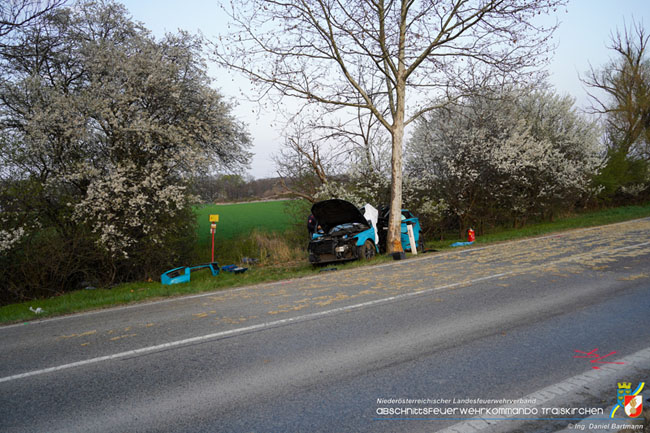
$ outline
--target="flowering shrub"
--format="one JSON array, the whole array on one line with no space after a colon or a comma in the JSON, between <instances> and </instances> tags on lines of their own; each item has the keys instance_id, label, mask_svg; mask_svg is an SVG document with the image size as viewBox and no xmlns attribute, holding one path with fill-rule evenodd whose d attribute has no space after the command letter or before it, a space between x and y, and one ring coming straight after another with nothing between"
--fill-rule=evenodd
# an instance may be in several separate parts
<instances>
[{"instance_id":1,"label":"flowering shrub","mask_svg":"<svg viewBox=\"0 0 650 433\"><path fill-rule=\"evenodd\" d=\"M410 174L429 183L432 196L443 199L449 210L458 220L461 231L471 224L509 220L517 224L531 217L551 215L559 210L573 207L579 200L592 196L597 192L592 186L592 180L602 163L598 128L594 123L584 119L573 110L573 101L568 97L561 97L549 92L525 92L512 91L501 94L476 96L466 99L461 106L432 113L417 125L407 149L407 166Z\"/></svg>"},{"instance_id":2,"label":"flowering shrub","mask_svg":"<svg viewBox=\"0 0 650 433\"><path fill-rule=\"evenodd\" d=\"M153 276L187 258L194 245L192 197L187 191L194 177L221 169L238 170L248 164L250 140L242 125L232 117L230 105L210 85L199 39L182 32L156 41L147 30L130 20L123 6L109 2L82 2L70 8L57 10L44 16L38 26L21 28L13 38L21 46L1 61L5 79L0 85L0 123L3 133L0 179L7 188L0 195L0 210L10 210L15 217L0 233L0 259L9 264L0 275L11 280L2 286L25 287L19 272L9 272L9 267L28 267L29 258L17 247L25 241L25 248L46 250L45 242L60 246L66 252L56 257L77 266L73 268L58 267L69 274L60 277L59 287L72 288L82 280L98 279L104 282ZM42 280L31 285L50 285L52 273L43 273Z\"/></svg>"},{"instance_id":3,"label":"flowering shrub","mask_svg":"<svg viewBox=\"0 0 650 433\"><path fill-rule=\"evenodd\" d=\"M24 227L19 227L7 230L4 229L0 229L0 255L5 251L10 250L14 245L18 243L25 233Z\"/></svg>"}]
</instances>

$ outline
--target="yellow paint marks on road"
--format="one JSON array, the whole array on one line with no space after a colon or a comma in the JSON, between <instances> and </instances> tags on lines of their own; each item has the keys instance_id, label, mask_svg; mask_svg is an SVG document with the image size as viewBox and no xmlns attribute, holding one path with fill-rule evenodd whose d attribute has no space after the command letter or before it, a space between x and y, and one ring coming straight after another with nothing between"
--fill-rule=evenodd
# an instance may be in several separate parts
<instances>
[{"instance_id":1,"label":"yellow paint marks on road","mask_svg":"<svg viewBox=\"0 0 650 433\"><path fill-rule=\"evenodd\" d=\"M276 297L280 297L285 296L288 294L286 289L281 289L276 292L272 292L267 294L267 296Z\"/></svg>"},{"instance_id":2,"label":"yellow paint marks on road","mask_svg":"<svg viewBox=\"0 0 650 433\"><path fill-rule=\"evenodd\" d=\"M363 290L357 294L357 296L361 296L368 295L376 294L377 292L373 290Z\"/></svg>"},{"instance_id":3,"label":"yellow paint marks on road","mask_svg":"<svg viewBox=\"0 0 650 433\"><path fill-rule=\"evenodd\" d=\"M317 305L322 306L326 306L332 304L333 302L340 301L350 298L350 296L346 294L339 292L335 295L337 296L332 296L320 297L322 298L326 298L321 301L317 302L314 303Z\"/></svg>"},{"instance_id":4,"label":"yellow paint marks on road","mask_svg":"<svg viewBox=\"0 0 650 433\"><path fill-rule=\"evenodd\" d=\"M114 337L110 338L110 341L116 341L122 339L136 336L137 334L133 333L135 334L127 334Z\"/></svg>"},{"instance_id":5,"label":"yellow paint marks on road","mask_svg":"<svg viewBox=\"0 0 650 433\"><path fill-rule=\"evenodd\" d=\"M294 303L299 304L309 303L312 300L309 298L305 298L295 301L294 302Z\"/></svg>"},{"instance_id":6,"label":"yellow paint marks on road","mask_svg":"<svg viewBox=\"0 0 650 433\"><path fill-rule=\"evenodd\" d=\"M268 312L268 314L275 315L281 313L285 313L293 311L299 311L309 306L310 306L310 300L306 299L307 300L302 300L298 301L293 305L287 304L279 305L277 310L273 310Z\"/></svg>"},{"instance_id":7,"label":"yellow paint marks on road","mask_svg":"<svg viewBox=\"0 0 650 433\"><path fill-rule=\"evenodd\" d=\"M97 331L95 330L91 330L93 331L89 331L82 333L76 334L76 333L68 335L59 336L58 338L61 339L66 339L71 338L82 337L92 335L96 333Z\"/></svg>"},{"instance_id":8,"label":"yellow paint marks on road","mask_svg":"<svg viewBox=\"0 0 650 433\"><path fill-rule=\"evenodd\" d=\"M88 342L84 342L86 343L82 343L81 346L87 346L91 343Z\"/></svg>"},{"instance_id":9,"label":"yellow paint marks on road","mask_svg":"<svg viewBox=\"0 0 650 433\"><path fill-rule=\"evenodd\" d=\"M239 324L244 322L248 320L248 318L242 316L237 318L231 317L219 317L215 318L216 321L221 324Z\"/></svg>"},{"instance_id":10,"label":"yellow paint marks on road","mask_svg":"<svg viewBox=\"0 0 650 433\"><path fill-rule=\"evenodd\" d=\"M620 278L620 280L627 281L631 281L639 279L648 278L649 276L648 274L642 273L640 274L633 275L626 277Z\"/></svg>"}]
</instances>

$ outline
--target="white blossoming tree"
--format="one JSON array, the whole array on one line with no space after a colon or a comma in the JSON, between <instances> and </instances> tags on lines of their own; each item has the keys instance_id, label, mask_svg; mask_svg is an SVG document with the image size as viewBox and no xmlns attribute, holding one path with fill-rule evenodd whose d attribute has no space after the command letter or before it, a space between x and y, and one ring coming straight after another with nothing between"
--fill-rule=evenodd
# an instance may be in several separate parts
<instances>
[{"instance_id":1,"label":"white blossoming tree","mask_svg":"<svg viewBox=\"0 0 650 433\"><path fill-rule=\"evenodd\" d=\"M462 232L471 224L498 223L509 220L516 225L523 223L530 217L551 217L558 209L571 208L579 199L594 193L591 181L602 163L600 156L599 130L594 123L585 119L574 110L572 98L558 96L548 91L525 89L479 95L464 100L461 106L431 113L417 125L407 149L409 174L428 181L432 195L445 199Z\"/></svg>"},{"instance_id":2,"label":"white blossoming tree","mask_svg":"<svg viewBox=\"0 0 650 433\"><path fill-rule=\"evenodd\" d=\"M198 175L223 168L237 170L247 164L249 139L242 126L230 115L230 106L210 84L203 59L201 41L185 33L171 34L160 40L154 39L145 28L131 21L123 6L109 2L80 2L68 9L58 9L44 16L38 26L22 29L14 38L22 46L2 58L3 81L0 87L0 126L3 132L2 175L3 192L0 205L12 218L15 229L3 234L3 245L14 247L20 243L14 239L20 234L27 238L25 248L48 233L68 254L66 260L79 262L79 270L68 270L75 275L53 276L51 272L43 279L57 279L59 287L69 287L78 280L92 278L93 269L109 269L103 277L106 281L153 275L171 266L192 248L193 229L192 199L187 192L188 184Z\"/></svg>"}]
</instances>

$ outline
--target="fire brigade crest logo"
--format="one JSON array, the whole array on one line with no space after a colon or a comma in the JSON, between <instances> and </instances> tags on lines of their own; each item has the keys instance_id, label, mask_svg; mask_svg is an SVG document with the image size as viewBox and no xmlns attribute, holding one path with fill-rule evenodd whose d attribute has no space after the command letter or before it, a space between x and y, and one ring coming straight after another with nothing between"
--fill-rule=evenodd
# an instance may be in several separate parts
<instances>
[{"instance_id":1,"label":"fire brigade crest logo","mask_svg":"<svg viewBox=\"0 0 650 433\"><path fill-rule=\"evenodd\" d=\"M626 396L625 399L625 407L624 405L625 413L630 417L638 417L641 413L643 408L642 403L642 398L639 394L635 396Z\"/></svg>"},{"instance_id":2,"label":"fire brigade crest logo","mask_svg":"<svg viewBox=\"0 0 650 433\"><path fill-rule=\"evenodd\" d=\"M632 390L632 383L618 382L617 399L617 404L613 409L609 418L613 418L617 410L622 407L627 415L632 418L637 417L642 413L643 407L643 399L640 393L644 387L645 382L640 382L636 388Z\"/></svg>"}]
</instances>

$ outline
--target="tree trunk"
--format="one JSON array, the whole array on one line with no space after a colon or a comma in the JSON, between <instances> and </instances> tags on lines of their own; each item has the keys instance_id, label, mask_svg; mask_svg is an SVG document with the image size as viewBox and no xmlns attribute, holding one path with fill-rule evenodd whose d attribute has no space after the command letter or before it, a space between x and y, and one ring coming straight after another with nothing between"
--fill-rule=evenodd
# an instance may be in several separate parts
<instances>
[{"instance_id":1,"label":"tree trunk","mask_svg":"<svg viewBox=\"0 0 650 433\"><path fill-rule=\"evenodd\" d=\"M402 110L401 116L397 116L392 133L391 186L390 214L388 224L387 253L399 252L403 251L401 244L401 218L402 196L402 144L404 132L404 115Z\"/></svg>"},{"instance_id":2,"label":"tree trunk","mask_svg":"<svg viewBox=\"0 0 650 433\"><path fill-rule=\"evenodd\" d=\"M395 104L392 109L393 121L391 130L392 144L391 173L391 198L387 240L387 253L403 252L401 241L401 218L402 196L402 148L405 124L406 86L405 48L408 2L402 1L401 10L397 73L395 79Z\"/></svg>"}]
</instances>

